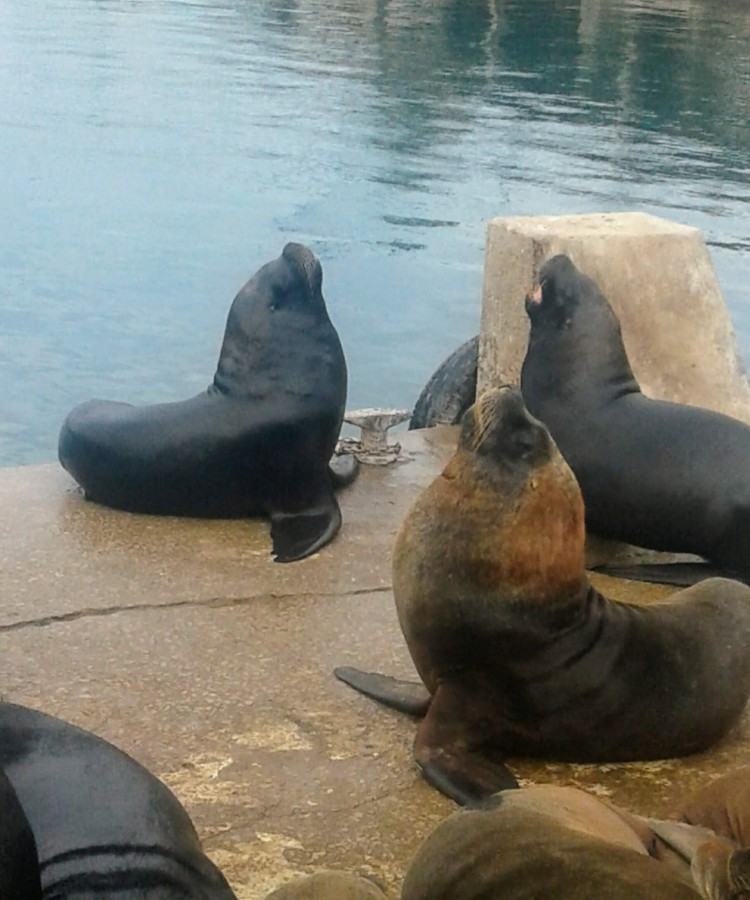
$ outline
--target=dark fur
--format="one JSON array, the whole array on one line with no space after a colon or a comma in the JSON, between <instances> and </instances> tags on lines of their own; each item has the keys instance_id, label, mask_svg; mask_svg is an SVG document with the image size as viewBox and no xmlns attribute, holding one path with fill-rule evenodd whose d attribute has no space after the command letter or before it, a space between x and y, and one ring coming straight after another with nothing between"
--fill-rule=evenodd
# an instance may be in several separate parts
<instances>
[{"instance_id":1,"label":"dark fur","mask_svg":"<svg viewBox=\"0 0 750 900\"><path fill-rule=\"evenodd\" d=\"M567 257L560 255L549 260L540 270L541 304L527 298L526 307L531 323L529 343L521 374L521 389L529 411L543 421L578 479L585 503L587 529L595 534L658 550L698 554L746 581L750 576L750 427L725 415L694 407L650 399L643 395L633 375L623 342L618 318L592 280L577 270Z\"/></svg>"},{"instance_id":2,"label":"dark fur","mask_svg":"<svg viewBox=\"0 0 750 900\"><path fill-rule=\"evenodd\" d=\"M339 338L328 317L322 293L322 270L316 257L303 245L288 244L279 258L263 266L241 290L232 304L215 378L208 390L186 401L142 407L93 399L73 409L64 422L59 439L59 460L84 489L88 499L116 508L147 513L215 517L270 516L274 551L280 562L307 556L335 537L342 520L332 488L355 477L353 467L341 478L328 469L346 406L347 370Z\"/></svg>"},{"instance_id":3,"label":"dark fur","mask_svg":"<svg viewBox=\"0 0 750 900\"><path fill-rule=\"evenodd\" d=\"M221 873L204 854L196 832L185 810L169 789L133 759L99 737L49 715L8 703L0 703L0 769L6 776L35 840L39 864L31 860L28 836L20 826L11 854L16 862L27 860L17 878L33 883L40 873L43 900L103 900L116 897L120 900L234 900L235 896ZM3 803L0 809L0 850L9 847L8 818L18 812L8 794L0 794ZM34 891L17 895L18 900L34 900Z\"/></svg>"}]
</instances>

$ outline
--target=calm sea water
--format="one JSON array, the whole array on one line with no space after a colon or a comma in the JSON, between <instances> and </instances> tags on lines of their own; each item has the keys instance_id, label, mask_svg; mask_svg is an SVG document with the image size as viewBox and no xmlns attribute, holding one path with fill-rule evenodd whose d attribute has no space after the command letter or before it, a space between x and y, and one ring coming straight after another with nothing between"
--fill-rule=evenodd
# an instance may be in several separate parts
<instances>
[{"instance_id":1,"label":"calm sea water","mask_svg":"<svg viewBox=\"0 0 750 900\"><path fill-rule=\"evenodd\" d=\"M184 398L206 386L212 377L229 304L239 286L290 239L307 242L322 259L326 300L347 352L350 378L349 405L412 406L425 380L446 355L478 329L485 222L494 215L547 214L626 209L657 213L704 230L745 356L750 347L750 3L713 0L247 0L1 0L0 5L0 465L54 460L59 425L71 406L93 395L142 403Z\"/></svg>"}]
</instances>

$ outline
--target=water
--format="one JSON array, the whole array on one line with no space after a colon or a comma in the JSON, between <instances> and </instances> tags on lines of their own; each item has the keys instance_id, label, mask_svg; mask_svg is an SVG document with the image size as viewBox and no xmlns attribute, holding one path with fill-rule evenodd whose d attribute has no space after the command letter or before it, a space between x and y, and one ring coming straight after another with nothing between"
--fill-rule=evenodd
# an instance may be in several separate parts
<instances>
[{"instance_id":1,"label":"water","mask_svg":"<svg viewBox=\"0 0 750 900\"><path fill-rule=\"evenodd\" d=\"M478 329L485 222L493 216L634 209L663 215L704 231L742 350L750 357L750 4L745 0L288 0L0 0L0 277L0 465L54 460L59 426L70 407L91 395L144 403L184 398L204 388L212 377L229 304L239 286L290 239L308 243L323 261L326 300L347 352L350 379L349 406L412 406L424 382L444 357Z\"/></svg>"}]
</instances>

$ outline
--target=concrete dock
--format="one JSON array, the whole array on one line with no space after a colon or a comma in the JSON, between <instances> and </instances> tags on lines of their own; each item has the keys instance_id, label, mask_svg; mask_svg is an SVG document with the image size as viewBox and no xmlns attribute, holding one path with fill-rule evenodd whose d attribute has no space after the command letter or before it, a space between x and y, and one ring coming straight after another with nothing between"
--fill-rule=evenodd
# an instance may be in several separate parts
<instances>
[{"instance_id":1,"label":"concrete dock","mask_svg":"<svg viewBox=\"0 0 750 900\"><path fill-rule=\"evenodd\" d=\"M209 521L129 515L85 502L70 477L56 465L0 469L0 695L87 727L131 754L169 784L190 812L210 856L224 871L241 900L255 900L298 875L332 867L370 875L397 899L403 874L423 837L455 806L422 781L410 757L415 724L407 717L380 707L333 679L333 666L348 664L410 678L415 674L396 619L390 580L390 550L400 520L415 496L439 471L455 445L454 428L402 434L403 461L387 467L364 467L357 482L339 495L345 525L336 540L310 559L284 566L271 561L267 522L260 521ZM510 767L523 779L583 786L641 813L664 815L679 795L719 773L750 762L750 722L746 713L738 728L708 753L673 762L596 766L513 760ZM672 589L592 578L608 596L640 601L669 594Z\"/></svg>"}]
</instances>

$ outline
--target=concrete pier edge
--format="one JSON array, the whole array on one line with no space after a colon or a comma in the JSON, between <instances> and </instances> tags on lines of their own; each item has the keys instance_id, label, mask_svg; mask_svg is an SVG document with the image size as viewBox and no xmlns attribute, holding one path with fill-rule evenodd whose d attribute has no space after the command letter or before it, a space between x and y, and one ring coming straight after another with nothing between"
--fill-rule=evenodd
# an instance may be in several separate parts
<instances>
[{"instance_id":1,"label":"concrete pier edge","mask_svg":"<svg viewBox=\"0 0 750 900\"><path fill-rule=\"evenodd\" d=\"M442 468L455 447L456 429L441 427L401 434L402 459L394 465L364 468L358 481L339 495L345 525L334 542L309 559L282 566L271 561L267 522L213 521L132 515L89 504L57 464L0 469L0 494L5 512L0 526L0 696L39 709L96 732L134 756L167 783L189 810L209 855L223 870L241 900L257 900L300 875L333 869L369 876L395 900L405 871L424 836L455 807L422 780L411 759L415 722L368 700L333 679L333 667L347 664L409 678L416 676L397 622L391 587L391 546L401 519L415 497ZM704 243L696 231L641 214L493 219L488 229L480 358L480 388L494 380L517 381L527 333L522 299L544 257L563 250L599 282L619 312L637 376L652 395L707 405L750 421L750 393ZM750 721L747 710L734 730L708 752L678 760L626 764L582 765L521 759L508 761L520 780L580 786L644 815L665 816L679 797L718 775L750 762ZM612 598L649 603L673 590L594 576L593 583ZM630 328L628 309L643 329ZM654 346L643 341L654 334L663 340ZM617 287L637 285L618 296Z\"/></svg>"}]
</instances>

